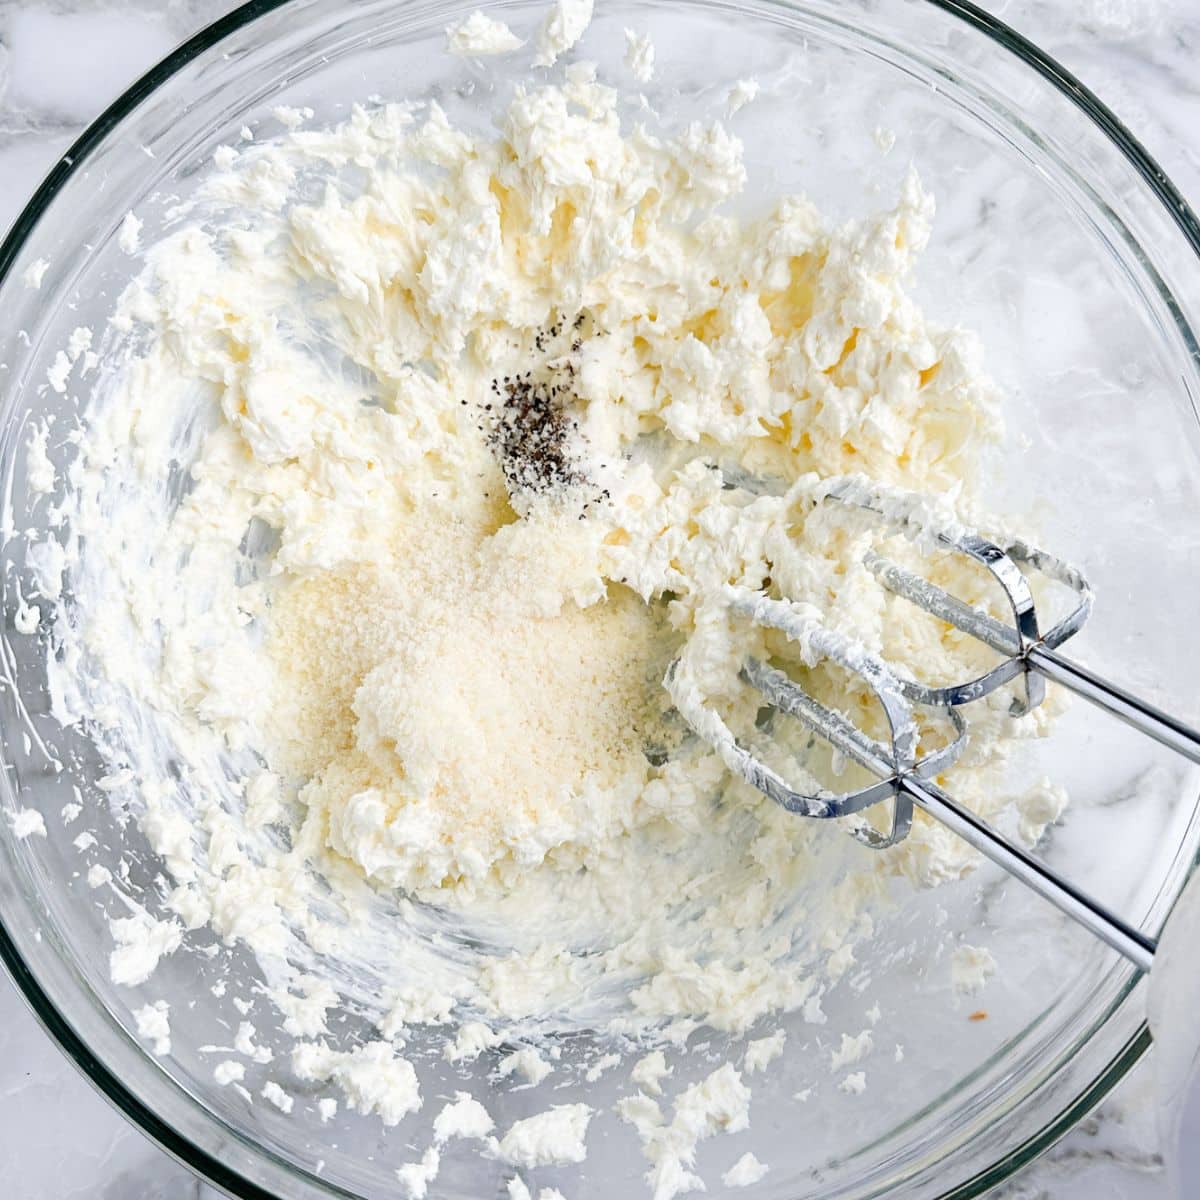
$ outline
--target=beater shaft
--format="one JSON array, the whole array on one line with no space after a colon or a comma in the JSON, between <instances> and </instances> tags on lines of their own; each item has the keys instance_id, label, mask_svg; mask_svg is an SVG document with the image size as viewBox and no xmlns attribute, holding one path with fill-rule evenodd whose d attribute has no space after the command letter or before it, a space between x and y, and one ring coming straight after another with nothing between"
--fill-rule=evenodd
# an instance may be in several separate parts
<instances>
[{"instance_id":1,"label":"beater shaft","mask_svg":"<svg viewBox=\"0 0 1200 1200\"><path fill-rule=\"evenodd\" d=\"M1193 762L1200 765L1200 733L1180 720L1162 711L1080 666L1041 646L1034 646L1027 652L1026 661L1044 677L1059 684L1135 729Z\"/></svg>"},{"instance_id":2,"label":"beater shaft","mask_svg":"<svg viewBox=\"0 0 1200 1200\"><path fill-rule=\"evenodd\" d=\"M906 776L896 781L897 785L915 804L982 854L1055 906L1060 911L1118 952L1143 972L1149 972L1158 942L1128 924L1091 897L1026 853L961 805L935 784Z\"/></svg>"}]
</instances>

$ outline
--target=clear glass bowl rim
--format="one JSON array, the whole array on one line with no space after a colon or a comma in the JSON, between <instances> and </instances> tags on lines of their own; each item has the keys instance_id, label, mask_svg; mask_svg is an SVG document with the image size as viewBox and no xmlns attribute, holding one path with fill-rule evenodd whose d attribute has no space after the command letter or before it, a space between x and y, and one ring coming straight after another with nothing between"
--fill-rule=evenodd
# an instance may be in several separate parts
<instances>
[{"instance_id":1,"label":"clear glass bowl rim","mask_svg":"<svg viewBox=\"0 0 1200 1200\"><path fill-rule=\"evenodd\" d=\"M146 1136L209 1183L242 1200L278 1200L277 1196L251 1181L185 1137L145 1105L96 1056L58 1010L23 959L12 936L0 920L0 961L39 1023L83 1076ZM1048 82L1083 113L1118 150L1158 200L1200 260L1200 219L1151 154L1100 98L1067 69L1021 34L968 0L918 0L980 32ZM249 0L190 37L132 84L89 125L49 171L0 244L0 284L4 281L40 218L70 178L114 127L182 68L225 37L293 0ZM972 1200L1014 1175L1063 1136L1109 1094L1151 1047L1151 1036L1145 1021L1084 1091L1022 1145L942 1196L940 1200ZM790 7L788 0L772 0L783 8Z\"/></svg>"}]
</instances>

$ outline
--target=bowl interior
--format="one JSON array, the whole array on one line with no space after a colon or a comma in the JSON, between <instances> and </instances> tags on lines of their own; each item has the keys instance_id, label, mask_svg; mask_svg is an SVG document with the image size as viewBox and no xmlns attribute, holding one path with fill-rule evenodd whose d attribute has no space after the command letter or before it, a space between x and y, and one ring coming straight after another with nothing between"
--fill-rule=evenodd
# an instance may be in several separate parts
<instances>
[{"instance_id":1,"label":"bowl interior","mask_svg":"<svg viewBox=\"0 0 1200 1200\"><path fill-rule=\"evenodd\" d=\"M806 193L834 221L890 205L912 163L938 201L939 217L914 285L928 313L978 332L988 368L1004 391L1008 438L984 480L989 504L1089 575L1098 596L1094 617L1071 649L1084 662L1186 718L1197 718L1200 642L1190 637L1186 566L1200 550L1200 443L1189 297L1174 279L1192 251L1138 171L1077 106L986 33L928 4L663 2L602 5L579 53L625 86L623 27L652 35L659 69L646 93L668 124L721 114L733 82L754 76L762 91L730 124L744 141L751 184L738 206L750 215L784 192ZM42 811L49 836L4 841L0 912L34 989L91 1048L96 1074L176 1149L246 1195L252 1182L294 1196L395 1194L394 1170L428 1145L435 1102L394 1130L348 1113L322 1123L314 1102L325 1090L288 1082L298 1102L289 1116L213 1082L212 1068L244 1019L283 1058L265 996L247 1016L217 994L230 975L262 976L255 957L200 930L139 989L115 988L108 980L108 917L122 914L113 895L87 886L87 867L104 864L153 912L163 903L162 867L109 791L94 746L57 721L42 662L46 634L21 635L14 624L21 599L36 592L50 499L29 491L24 448L32 420L56 415L50 456L66 462L76 415L96 381L78 377L62 395L46 384L47 369L76 326L101 328L136 265L117 246L117 228L130 209L145 221L144 241L173 226L177 207L209 174L214 150L251 128L256 141L282 135L276 105L311 106L315 125L343 120L356 100L437 98L453 121L482 130L527 68L524 58L483 63L444 56L442 28L471 5L296 2L228 23L226 35L159 76L90 138L84 157L16 232L0 295L8 320L0 338L5 536L3 675L4 803ZM697 1170L713 1180L748 1148L773 1169L755 1194L781 1196L947 1195L1022 1153L1104 1075L1141 1026L1129 968L994 870L916 896L901 885L870 946L825 1000L822 1021L791 1013L754 1031L788 1028L787 1054L755 1079L750 1130L701 1145ZM1197 775L1104 716L1076 703L1050 738L1016 760L1004 789L1047 775L1068 788L1073 804L1041 850L1050 862L1131 919L1157 925L1195 858ZM597 1111L587 1163L537 1176L574 1197L640 1194L645 1167L632 1132L608 1110L630 1087L627 1062L588 1082L589 1038L563 1038L558 1104L585 1098ZM543 1094L494 1088L495 1054L460 1070L413 1039L425 1096L485 1095L500 1128L547 1105ZM510 1171L463 1145L446 1153L439 1184L445 1196L501 1195ZM949 956L962 940L990 947L1001 968L981 997L954 994ZM830 1059L842 1036L875 1029L865 1094L842 1093ZM171 1002L173 1054L155 1060L133 1033L132 1010L157 998ZM674 1083L701 1077L732 1052L720 1034L697 1032ZM497 5L522 37L541 21L540 5ZM830 831L830 863L869 853ZM333 1037L350 1040L363 1031L361 1017L345 1012ZM49 263L39 289L24 286L21 276L39 258ZM249 1068L247 1086L254 1095L279 1068ZM60 814L74 802L85 812L70 823Z\"/></svg>"}]
</instances>

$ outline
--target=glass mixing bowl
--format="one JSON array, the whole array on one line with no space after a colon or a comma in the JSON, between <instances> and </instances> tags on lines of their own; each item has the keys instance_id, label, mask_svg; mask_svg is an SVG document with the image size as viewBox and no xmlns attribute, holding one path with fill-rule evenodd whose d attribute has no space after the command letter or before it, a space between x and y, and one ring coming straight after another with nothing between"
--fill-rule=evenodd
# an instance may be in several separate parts
<instances>
[{"instance_id":1,"label":"glass mixing bowl","mask_svg":"<svg viewBox=\"0 0 1200 1200\"><path fill-rule=\"evenodd\" d=\"M1194 722L1199 716L1200 639L1192 638L1188 564L1200 561L1200 425L1197 418L1200 228L1176 191L1109 111L1055 63L970 4L916 0L604 0L579 53L620 79L624 26L650 32L658 49L658 77L646 90L669 119L714 109L737 78L757 77L763 91L737 120L753 185L742 206L801 190L836 219L888 204L912 160L940 202L935 238L918 271L917 294L935 318L977 329L1005 398L1009 445L990 465L985 498L1091 574L1100 602L1075 651L1085 662ZM195 934L142 988L116 989L108 980L107 894L87 888L85 867L101 862L156 905L160 869L141 836L103 796L95 751L53 719L43 683L44 636L16 633L17 598L30 590L25 531L46 526L46 500L27 489L24 447L30 420L57 413L55 457L77 399L46 387L46 370L75 325L101 326L134 264L116 245L124 213L136 210L150 239L209 170L214 150L248 125L258 138L282 132L274 107L306 104L326 123L365 97L437 97L454 119L482 127L517 69L445 57L441 29L475 5L441 1L255 0L192 39L115 102L56 166L0 247L0 372L5 621L0 673L4 765L0 802L42 811L48 837L0 837L0 954L41 1020L88 1077L142 1129L208 1179L239 1197L394 1196L394 1168L420 1153L436 1103L393 1130L348 1113L322 1125L303 1085L290 1116L215 1084L205 1043L226 1042L243 1016L209 988L227 970L255 977L258 965L243 950L213 957L211 934ZM722 1169L749 1148L772 1169L753 1194L766 1197L977 1196L1021 1167L1105 1096L1148 1046L1140 987L1129 966L993 870L984 867L967 880L903 899L826 1002L826 1025L779 1019L791 1032L787 1053L755 1080L751 1129L701 1145L698 1169L715 1185ZM1052 863L1146 929L1158 928L1196 859L1198 791L1193 773L1103 716L1077 704L1021 771L1047 774L1069 787L1074 803L1041 849ZM645 1193L634 1134L607 1111L628 1080L627 1063L589 1085L568 1070L554 1103L585 1097L598 1110L584 1167L538 1174L573 1198ZM841 1033L861 1030L877 1002L884 1010L863 1096L840 1093L827 1063ZM500 1196L510 1172L464 1147L447 1151L436 1195ZM1001 970L981 996L960 1000L950 986L949 953L963 936L992 948ZM136 1035L131 1011L156 998L171 1002L174 1053L155 1059ZM487 1058L463 1074L432 1058L420 1069L427 1099L462 1089L488 1094ZM488 1095L500 1127L547 1104L536 1093L509 1091ZM492 7L525 36L541 21L541 4L501 3ZM700 1036L695 1073L709 1070L722 1040ZM563 1063L586 1061L586 1037L562 1046ZM87 815L68 825L58 814L78 793ZM47 263L40 289L23 282L37 260ZM270 1046L265 1000L251 1014ZM85 827L96 840L81 853L74 842ZM336 1036L355 1035L351 1013Z\"/></svg>"}]
</instances>

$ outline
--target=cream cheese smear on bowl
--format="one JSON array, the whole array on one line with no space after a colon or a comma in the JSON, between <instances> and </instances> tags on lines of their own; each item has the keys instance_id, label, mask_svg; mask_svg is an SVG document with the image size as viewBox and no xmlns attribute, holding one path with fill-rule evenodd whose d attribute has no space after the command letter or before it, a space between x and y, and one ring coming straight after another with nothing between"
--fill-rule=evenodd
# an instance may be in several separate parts
<instances>
[{"instance_id":1,"label":"cream cheese smear on bowl","mask_svg":"<svg viewBox=\"0 0 1200 1200\"><path fill-rule=\"evenodd\" d=\"M743 80L717 119L668 130L632 94L655 73L654 45L629 30L626 79L604 81L586 60L545 72L585 34L591 0L559 0L531 45L480 12L446 31L449 54L528 56L534 65L486 137L454 127L438 103L365 103L332 129L286 109L282 136L224 146L202 191L162 239L148 241L131 213L120 245L142 261L107 330L80 330L57 358L49 385L91 377L64 480L48 461L44 428L28 445L30 487L64 494L51 536L33 548L41 617L54 628L48 668L55 715L90 732L108 763L101 787L126 805L168 877L166 908L153 914L133 895L111 922L113 980L152 989L155 966L205 927L259 961L291 1058L276 1056L253 1102L291 1111L297 1084L323 1083L321 1115L345 1105L392 1125L433 1104L433 1141L396 1173L402 1195L425 1196L448 1142L461 1138L511 1168L510 1196L538 1195L530 1171L586 1160L593 1105L556 1103L557 1035L579 1032L641 1048L616 1115L636 1129L656 1200L698 1190L697 1143L751 1122L754 1076L791 1051L770 1018L793 1010L820 1024L824 993L850 971L891 888L930 889L974 869L974 852L922 815L902 846L874 854L831 825L793 817L733 776L677 715L671 693L705 704L798 784L830 768L791 722L762 726L759 696L738 677L749 654L781 663L828 703L867 720L863 683L802 661L801 650L730 612L728 585L784 595L901 667L958 676L983 652L888 594L861 561L879 533L819 500L847 474L938 497L949 511L977 515L972 476L1002 427L975 338L927 319L905 288L935 211L915 172L877 214L834 227L803 196L760 197L754 218L728 215L749 186L735 114L758 90ZM1016 721L998 697L977 714L954 794L989 818L1010 810L1030 844L1062 810L1066 797L1046 784L1014 796L995 785L1016 743L1045 733L1057 703ZM427 1098L407 1044L418 1027L453 1065L506 1046L493 1083L543 1096L541 1108L503 1128L478 1097ZM877 1034L865 1028L820 1063L846 1094L868 1089ZM734 1052L690 1086L671 1087L690 1034L705 1027L729 1035ZM212 1062L217 1082L242 1088L248 1066L273 1059L248 1020ZM987 950L964 947L954 959L955 985L969 991L996 968ZM162 1001L135 1014L148 1047L169 1053L171 1012ZM772 1169L747 1152L708 1185L752 1186ZM329 1025L347 1007L371 1019L372 1038L339 1045ZM589 1080L623 1060L597 1049Z\"/></svg>"}]
</instances>

